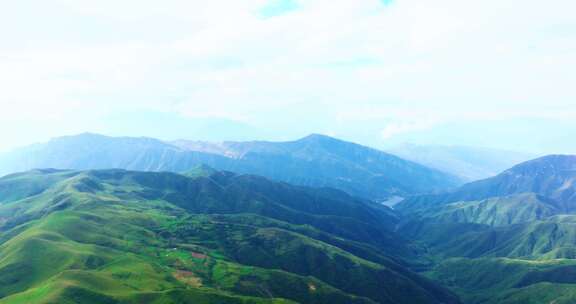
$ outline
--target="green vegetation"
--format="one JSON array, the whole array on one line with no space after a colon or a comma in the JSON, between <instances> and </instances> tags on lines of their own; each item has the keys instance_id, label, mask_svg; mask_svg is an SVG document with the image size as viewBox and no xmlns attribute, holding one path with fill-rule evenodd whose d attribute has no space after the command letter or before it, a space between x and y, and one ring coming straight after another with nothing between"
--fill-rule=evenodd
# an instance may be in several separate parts
<instances>
[{"instance_id":1,"label":"green vegetation","mask_svg":"<svg viewBox=\"0 0 576 304\"><path fill-rule=\"evenodd\" d=\"M398 205L401 215L387 207L328 188L307 188L269 180L262 177L221 172L205 166L198 167L184 174L114 170L73 171L37 170L0 178L0 303L311 303L316 304L461 303L454 293L466 304L576 303L576 198L575 193L576 168L572 157L552 156L519 165L493 178L468 184L451 192L412 197Z\"/></svg>"},{"instance_id":2,"label":"green vegetation","mask_svg":"<svg viewBox=\"0 0 576 304\"><path fill-rule=\"evenodd\" d=\"M465 303L503 303L512 304L535 303L576 303L576 297L576 188L576 156L549 156L519 165L493 178L468 184L450 193L426 195L409 199L398 206L405 216L398 232L427 247L435 262L426 272L427 276L457 293Z\"/></svg>"},{"instance_id":3,"label":"green vegetation","mask_svg":"<svg viewBox=\"0 0 576 304\"><path fill-rule=\"evenodd\" d=\"M451 293L406 268L406 259L414 259L411 265L424 265L428 261L418 258L420 249L389 230L398 220L389 209L333 190L296 187L255 177L215 172L188 177L170 173L148 173L111 170L78 172L49 170L13 175L0 180L0 303L309 303L460 303Z\"/></svg>"},{"instance_id":4,"label":"green vegetation","mask_svg":"<svg viewBox=\"0 0 576 304\"><path fill-rule=\"evenodd\" d=\"M496 197L478 201L463 201L442 205L441 207L426 211L422 216L433 219L438 222L455 223L471 223L484 224L492 226L503 226L521 223L525 223L543 219L563 212L561 208L553 201L532 193L525 193L513 195Z\"/></svg>"},{"instance_id":5,"label":"green vegetation","mask_svg":"<svg viewBox=\"0 0 576 304\"><path fill-rule=\"evenodd\" d=\"M461 258L452 258L444 261L429 273L430 277L450 287L459 294L466 303L573 303L576 299L576 280L575 275L576 261L558 259L542 261L536 261L520 259L498 258L479 258L475 259Z\"/></svg>"}]
</instances>

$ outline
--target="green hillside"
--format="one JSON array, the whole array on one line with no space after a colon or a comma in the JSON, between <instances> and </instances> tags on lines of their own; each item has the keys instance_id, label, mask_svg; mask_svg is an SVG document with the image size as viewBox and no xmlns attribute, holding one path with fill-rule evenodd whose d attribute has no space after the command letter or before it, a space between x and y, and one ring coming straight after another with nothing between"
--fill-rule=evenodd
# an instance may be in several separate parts
<instances>
[{"instance_id":1,"label":"green hillside","mask_svg":"<svg viewBox=\"0 0 576 304\"><path fill-rule=\"evenodd\" d=\"M540 220L555 215L564 213L562 206L555 201L533 193L522 193L513 195L503 196L474 201L460 201L452 203L444 204L435 208L425 210L419 213L420 216L440 222L451 223L471 223L484 224L492 226L503 226L515 224L531 222L535 220Z\"/></svg>"},{"instance_id":2,"label":"green hillside","mask_svg":"<svg viewBox=\"0 0 576 304\"><path fill-rule=\"evenodd\" d=\"M548 156L518 165L493 178L468 184L451 192L410 198L398 206L404 215L397 232L408 238L417 241L426 248L435 261L433 266L426 273L428 277L450 288L459 295L465 303L505 303L512 304L535 303L576 303L576 297L576 200L576 158L572 156Z\"/></svg>"},{"instance_id":3,"label":"green hillside","mask_svg":"<svg viewBox=\"0 0 576 304\"><path fill-rule=\"evenodd\" d=\"M455 296L431 281L408 270L407 266L425 265L427 261L421 258L421 249L390 230L399 221L388 208L355 198L334 190L297 187L252 176L240 176L225 172L201 173L190 177L169 173L147 173L118 170L82 171L38 170L0 178L0 303L360 303L459 303Z\"/></svg>"}]
</instances>

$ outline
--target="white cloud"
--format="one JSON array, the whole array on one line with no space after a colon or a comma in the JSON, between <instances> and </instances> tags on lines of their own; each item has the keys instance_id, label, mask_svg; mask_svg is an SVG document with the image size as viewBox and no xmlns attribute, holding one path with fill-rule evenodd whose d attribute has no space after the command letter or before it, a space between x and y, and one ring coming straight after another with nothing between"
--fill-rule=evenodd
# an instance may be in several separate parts
<instances>
[{"instance_id":1,"label":"white cloud","mask_svg":"<svg viewBox=\"0 0 576 304\"><path fill-rule=\"evenodd\" d=\"M257 12L266 4L265 0L231 1L198 1L168 0L159 5L154 1L99 1L88 4L70 0L51 1L27 0L11 3L0 14L0 35L7 38L0 42L0 107L0 119L23 122L66 119L73 115L80 117L102 117L111 112L145 110L174 112L193 117L223 117L263 124L273 120L291 121L320 119L361 125L363 120L382 120L383 134L387 136L428 127L413 121L451 122L456 120L530 117L566 119L575 112L573 87L576 41L575 1L560 0L544 3L534 0L438 1L398 0L384 7L379 0L346 1L300 0L298 10L273 18L262 18ZM33 3L43 14L36 14L27 9ZM279 112L297 113L296 107L302 109L297 116L289 116Z\"/></svg>"}]
</instances>

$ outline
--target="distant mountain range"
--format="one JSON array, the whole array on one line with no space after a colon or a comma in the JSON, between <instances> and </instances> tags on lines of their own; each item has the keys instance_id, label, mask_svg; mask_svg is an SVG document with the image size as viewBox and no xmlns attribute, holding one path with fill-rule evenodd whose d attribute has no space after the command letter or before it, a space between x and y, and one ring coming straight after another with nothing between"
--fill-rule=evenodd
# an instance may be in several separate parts
<instances>
[{"instance_id":1,"label":"distant mountain range","mask_svg":"<svg viewBox=\"0 0 576 304\"><path fill-rule=\"evenodd\" d=\"M13 174L0 179L0 303L77 303L90 304L113 303L160 303L181 304L204 303L257 304L261 303L376 304L412 303L417 304L456 304L460 302L452 293L406 268L420 257L421 249L392 231L399 220L393 211L379 204L352 197L338 190L308 188L271 181L261 177L202 169L191 172L186 176L172 173L140 172L120 170L65 171L52 169Z\"/></svg>"},{"instance_id":2,"label":"distant mountain range","mask_svg":"<svg viewBox=\"0 0 576 304\"><path fill-rule=\"evenodd\" d=\"M517 164L537 157L536 155L512 151L477 147L458 146L423 145L405 144L387 150L388 152L406 159L458 176L467 181L472 181L491 177Z\"/></svg>"},{"instance_id":3,"label":"distant mountain range","mask_svg":"<svg viewBox=\"0 0 576 304\"><path fill-rule=\"evenodd\" d=\"M190 141L165 142L150 138L110 137L94 134L80 134L82 135L57 138L43 144L35 144L0 156L0 172L5 174L39 168L74 169L84 170L89 169L121 168L131 170L185 172L199 165L204 164L219 170L226 170L240 173L255 174L298 185L336 188L354 195L381 201L393 196L405 196L418 193L434 192L460 185L460 180L453 176L375 149L321 135L311 135L295 141L285 142L225 142L217 143Z\"/></svg>"}]
</instances>

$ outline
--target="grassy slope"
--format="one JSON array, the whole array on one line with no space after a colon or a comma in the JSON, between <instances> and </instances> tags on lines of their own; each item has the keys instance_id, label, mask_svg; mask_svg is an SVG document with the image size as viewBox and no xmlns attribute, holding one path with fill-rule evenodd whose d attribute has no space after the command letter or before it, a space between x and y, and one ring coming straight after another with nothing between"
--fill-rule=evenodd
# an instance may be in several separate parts
<instances>
[{"instance_id":1,"label":"grassy slope","mask_svg":"<svg viewBox=\"0 0 576 304\"><path fill-rule=\"evenodd\" d=\"M63 173L59 171L59 176L49 183L44 192L31 197L26 187L18 194L12 194L0 208L0 216L4 216L0 237L0 303L76 303L81 299L83 303L288 303L292 301L304 303L433 303L442 301L456 303L454 298L433 284L407 271L373 245L344 239L328 232L321 219L314 218L311 224L291 223L261 216L235 213L221 215L190 213L191 207L183 204L181 187L164 187L162 192L148 187L148 183L162 184L175 177L152 173L127 177L121 174L103 179L96 175L79 173L62 177ZM206 197L208 205L222 203L210 195ZM41 179L38 175L48 174L38 172L31 175L33 180ZM147 179L159 176L165 179L154 182ZM198 207L201 200L194 200L194 206ZM255 200L245 200L259 206Z\"/></svg>"},{"instance_id":2,"label":"grassy slope","mask_svg":"<svg viewBox=\"0 0 576 304\"><path fill-rule=\"evenodd\" d=\"M437 265L427 273L429 277L453 289L467 303L570 303L576 301L576 260L574 260L576 249L576 216L563 215L551 217L543 221L500 227L490 227L485 225L452 223L422 223L409 225L410 229L404 231L425 242L430 248L432 254L436 256Z\"/></svg>"},{"instance_id":3,"label":"grassy slope","mask_svg":"<svg viewBox=\"0 0 576 304\"><path fill-rule=\"evenodd\" d=\"M540 221L499 227L492 227L485 225L465 223L448 223L422 220L418 222L407 223L401 228L402 232L416 239L422 240L435 255L442 257L466 257L470 258L491 257L499 257L518 258L534 260L565 259L576 259L576 215L558 215Z\"/></svg>"},{"instance_id":4,"label":"grassy slope","mask_svg":"<svg viewBox=\"0 0 576 304\"><path fill-rule=\"evenodd\" d=\"M228 296L224 293L211 290L189 291L188 285L178 281L175 277L176 269L161 259L155 258L167 250L162 245L148 234L152 231L139 227L149 218L134 211L120 210L97 217L92 213L73 211L63 211L54 213L34 223L27 229L3 244L0 248L2 255L0 262L0 291L3 296L12 295L1 300L0 303L61 303L72 302L81 298L83 303L114 303L121 300L128 303L141 303L139 299L143 297L158 298L163 303L177 303L179 295L191 293L201 301L220 298L222 303L240 303L244 300L255 303L266 302L262 299L252 299Z\"/></svg>"},{"instance_id":5,"label":"grassy slope","mask_svg":"<svg viewBox=\"0 0 576 304\"><path fill-rule=\"evenodd\" d=\"M574 303L576 299L576 280L573 272L576 267L576 261L558 259L541 261L501 258L479 258L475 259L461 258L451 258L444 261L428 274L432 278L450 287L459 294L466 303L507 303L511 304L532 303Z\"/></svg>"},{"instance_id":6,"label":"grassy slope","mask_svg":"<svg viewBox=\"0 0 576 304\"><path fill-rule=\"evenodd\" d=\"M562 213L561 209L555 202L532 193L525 193L521 194L492 198L478 201L464 201L447 204L420 214L422 216L439 222L454 223L471 223L484 224L492 226L502 226L530 222L547 218L548 217Z\"/></svg>"},{"instance_id":7,"label":"grassy slope","mask_svg":"<svg viewBox=\"0 0 576 304\"><path fill-rule=\"evenodd\" d=\"M409 217L401 226L400 233L410 238L420 240L435 258L436 266L428 272L429 276L453 288L467 303L576 303L576 216L573 215L576 189L574 183L576 174L574 156L555 155L541 158L518 165L495 177L467 184L450 193L427 195L409 199L396 206Z\"/></svg>"}]
</instances>

